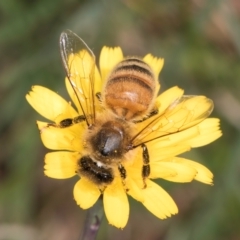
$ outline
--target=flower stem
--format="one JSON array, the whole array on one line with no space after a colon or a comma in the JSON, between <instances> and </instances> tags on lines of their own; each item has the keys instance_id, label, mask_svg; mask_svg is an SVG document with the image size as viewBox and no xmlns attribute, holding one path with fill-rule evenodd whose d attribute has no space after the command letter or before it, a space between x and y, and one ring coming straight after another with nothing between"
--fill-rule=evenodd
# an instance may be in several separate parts
<instances>
[{"instance_id":1,"label":"flower stem","mask_svg":"<svg viewBox=\"0 0 240 240\"><path fill-rule=\"evenodd\" d=\"M81 235L80 240L92 240L96 239L97 234L103 217L103 205L101 197L95 204L94 206L89 209L87 215L85 223L82 234Z\"/></svg>"}]
</instances>

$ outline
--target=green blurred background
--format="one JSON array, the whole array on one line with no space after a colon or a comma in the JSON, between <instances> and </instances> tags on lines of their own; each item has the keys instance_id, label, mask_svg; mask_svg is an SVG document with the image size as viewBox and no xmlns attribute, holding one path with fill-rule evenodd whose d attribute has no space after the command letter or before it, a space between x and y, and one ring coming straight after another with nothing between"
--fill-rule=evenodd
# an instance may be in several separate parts
<instances>
[{"instance_id":1,"label":"green blurred background","mask_svg":"<svg viewBox=\"0 0 240 240\"><path fill-rule=\"evenodd\" d=\"M162 90L176 85L185 89L185 93L191 95L206 95L215 101L215 109L211 116L220 118L224 136L210 145L193 150L186 156L207 166L214 174L214 187L195 182L187 184L180 184L163 181L158 181L173 197L179 208L180 214L166 220L159 220L146 210L140 203L130 200L131 208L129 223L123 231L112 227L104 220L97 239L152 240L236 240L240 239L240 28L240 2L236 0L191 0L187 1L127 0L118 1L104 0L96 1L58 0L54 1L44 0L8 0L0 2L0 89L1 93L0 144L0 240L78 240L87 212L82 210L74 203L72 190L77 178L62 180L49 179L43 175L43 158L47 151L42 144L34 121L43 119L26 103L25 95L33 85L43 85L59 93L68 99L64 83L64 71L61 62L58 43L60 34L64 29L71 29L83 38L98 57L102 46L121 46L125 54L143 56L148 53L165 58L165 65L161 75Z\"/></svg>"}]
</instances>

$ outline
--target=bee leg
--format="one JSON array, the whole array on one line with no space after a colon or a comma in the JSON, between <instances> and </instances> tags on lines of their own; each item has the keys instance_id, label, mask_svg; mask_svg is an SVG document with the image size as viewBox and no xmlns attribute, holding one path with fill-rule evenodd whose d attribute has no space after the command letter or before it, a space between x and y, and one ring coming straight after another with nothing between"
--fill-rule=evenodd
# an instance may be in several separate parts
<instances>
[{"instance_id":1,"label":"bee leg","mask_svg":"<svg viewBox=\"0 0 240 240\"><path fill-rule=\"evenodd\" d=\"M76 116L78 117L73 118L73 123L75 124L86 120L86 117L83 115L79 115L81 116Z\"/></svg>"},{"instance_id":2,"label":"bee leg","mask_svg":"<svg viewBox=\"0 0 240 240\"><path fill-rule=\"evenodd\" d=\"M61 129L62 128L68 127L74 124L74 120L70 118L66 119L65 119L61 121L60 122L58 125Z\"/></svg>"},{"instance_id":3,"label":"bee leg","mask_svg":"<svg viewBox=\"0 0 240 240\"><path fill-rule=\"evenodd\" d=\"M98 92L97 91L96 96L100 103L101 102L102 102L101 94L102 93Z\"/></svg>"},{"instance_id":4,"label":"bee leg","mask_svg":"<svg viewBox=\"0 0 240 240\"><path fill-rule=\"evenodd\" d=\"M149 115L145 117L140 120L134 121L134 123L139 123L144 121L150 118L158 113L158 109L153 109L149 114Z\"/></svg>"},{"instance_id":5,"label":"bee leg","mask_svg":"<svg viewBox=\"0 0 240 240\"><path fill-rule=\"evenodd\" d=\"M122 179L122 182L125 187L125 180L127 175L126 170L121 163L120 165L119 163L118 168L119 172ZM127 192L127 189L126 190Z\"/></svg>"},{"instance_id":6,"label":"bee leg","mask_svg":"<svg viewBox=\"0 0 240 240\"><path fill-rule=\"evenodd\" d=\"M153 109L150 113L148 117L148 118L153 116L157 114L158 114L158 109Z\"/></svg>"},{"instance_id":7,"label":"bee leg","mask_svg":"<svg viewBox=\"0 0 240 240\"><path fill-rule=\"evenodd\" d=\"M73 125L74 124L81 122L86 120L85 116L81 115L79 116L78 116L74 118L68 118L63 120L58 123L60 124L57 124L51 123L47 125L50 126L61 128L65 128Z\"/></svg>"},{"instance_id":8,"label":"bee leg","mask_svg":"<svg viewBox=\"0 0 240 240\"><path fill-rule=\"evenodd\" d=\"M146 179L150 174L149 156L148 150L146 145L144 144L141 145L143 152L142 151L143 162L142 173L144 188L148 187L147 186L146 183Z\"/></svg>"}]
</instances>

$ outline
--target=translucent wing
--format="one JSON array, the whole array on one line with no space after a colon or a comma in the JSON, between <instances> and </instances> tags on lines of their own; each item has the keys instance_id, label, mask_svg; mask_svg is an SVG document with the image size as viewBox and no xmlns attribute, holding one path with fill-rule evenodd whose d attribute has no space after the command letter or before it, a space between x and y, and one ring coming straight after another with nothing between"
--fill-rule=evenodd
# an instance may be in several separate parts
<instances>
[{"instance_id":1,"label":"translucent wing","mask_svg":"<svg viewBox=\"0 0 240 240\"><path fill-rule=\"evenodd\" d=\"M66 71L67 77L67 81L66 83L68 91L74 103L78 109L79 114L84 116L88 125L89 126L93 124L95 120L95 111L94 104L95 100L94 83L95 57L93 53L82 39L70 30L67 30L61 33L60 40L60 48L62 60Z\"/></svg>"},{"instance_id":2,"label":"translucent wing","mask_svg":"<svg viewBox=\"0 0 240 240\"><path fill-rule=\"evenodd\" d=\"M172 102L164 112L148 119L138 124L138 129L142 129L133 137L133 146L135 147L158 138L182 131L195 125L199 123L209 116L213 109L213 104L212 100L207 98L203 96L197 96L183 95L182 97Z\"/></svg>"}]
</instances>

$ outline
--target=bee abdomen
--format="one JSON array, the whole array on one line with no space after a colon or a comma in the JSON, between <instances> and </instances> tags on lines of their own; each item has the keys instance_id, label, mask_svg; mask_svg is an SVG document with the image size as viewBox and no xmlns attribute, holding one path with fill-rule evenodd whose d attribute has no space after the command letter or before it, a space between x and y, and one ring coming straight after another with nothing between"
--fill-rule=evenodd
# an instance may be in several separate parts
<instances>
[{"instance_id":1,"label":"bee abdomen","mask_svg":"<svg viewBox=\"0 0 240 240\"><path fill-rule=\"evenodd\" d=\"M102 183L106 184L110 184L113 180L113 178L114 178L112 169L108 168L106 168L96 165L98 164L94 161L88 156L84 156L79 160L79 164L78 162L80 168L79 171L81 175L83 175L91 180L97 184L102 184Z\"/></svg>"},{"instance_id":2,"label":"bee abdomen","mask_svg":"<svg viewBox=\"0 0 240 240\"><path fill-rule=\"evenodd\" d=\"M114 69L110 75L107 81L105 88L104 96L105 104L114 112L119 116L129 120L139 116L140 115L145 114L152 102L155 96L156 80L153 73L151 68L143 61L137 58L127 58L118 64Z\"/></svg>"}]
</instances>

